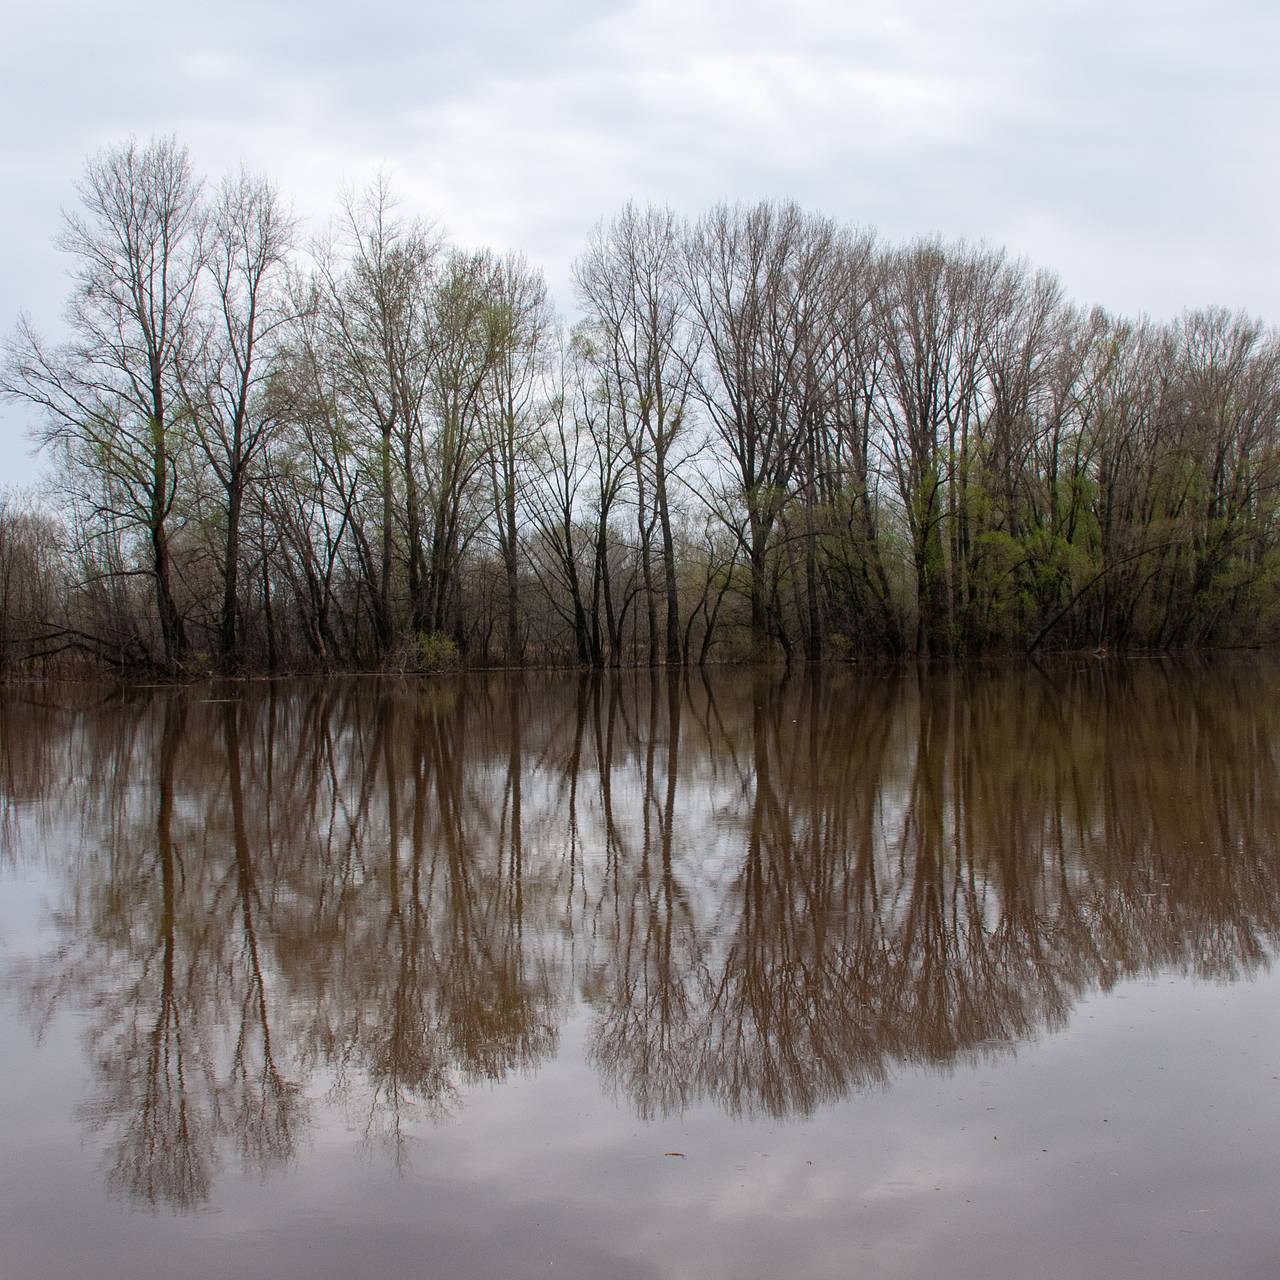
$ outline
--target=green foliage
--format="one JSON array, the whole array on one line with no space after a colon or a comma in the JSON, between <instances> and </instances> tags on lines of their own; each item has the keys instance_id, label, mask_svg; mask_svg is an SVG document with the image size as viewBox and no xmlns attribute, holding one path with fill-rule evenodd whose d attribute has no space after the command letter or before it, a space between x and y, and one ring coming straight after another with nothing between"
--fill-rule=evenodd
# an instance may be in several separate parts
<instances>
[{"instance_id":1,"label":"green foliage","mask_svg":"<svg viewBox=\"0 0 1280 1280\"><path fill-rule=\"evenodd\" d=\"M833 660L845 662L853 660L855 654L854 644L844 632L834 631L826 636L825 641L828 654Z\"/></svg>"},{"instance_id":2,"label":"green foliage","mask_svg":"<svg viewBox=\"0 0 1280 1280\"><path fill-rule=\"evenodd\" d=\"M454 641L445 634L437 631L416 634L413 640L411 652L414 670L422 672L440 672L456 670L461 666L460 654Z\"/></svg>"},{"instance_id":3,"label":"green foliage","mask_svg":"<svg viewBox=\"0 0 1280 1280\"><path fill-rule=\"evenodd\" d=\"M442 631L419 631L413 638L411 649L412 671L455 671L462 666L462 658L454 641Z\"/></svg>"},{"instance_id":4,"label":"green foliage","mask_svg":"<svg viewBox=\"0 0 1280 1280\"><path fill-rule=\"evenodd\" d=\"M418 632L405 637L389 654L385 665L388 669L403 673L441 673L459 670L462 666L461 657L456 644L450 636L438 631L428 632Z\"/></svg>"},{"instance_id":5,"label":"green foliage","mask_svg":"<svg viewBox=\"0 0 1280 1280\"><path fill-rule=\"evenodd\" d=\"M183 674L193 679L203 679L213 674L214 664L212 656L207 650L189 651L183 666Z\"/></svg>"}]
</instances>

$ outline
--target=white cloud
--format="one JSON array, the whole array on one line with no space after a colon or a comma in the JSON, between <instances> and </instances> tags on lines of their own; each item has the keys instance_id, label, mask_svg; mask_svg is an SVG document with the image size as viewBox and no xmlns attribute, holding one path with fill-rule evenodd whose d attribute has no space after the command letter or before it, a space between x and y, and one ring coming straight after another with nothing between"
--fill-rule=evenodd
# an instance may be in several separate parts
<instances>
[{"instance_id":1,"label":"white cloud","mask_svg":"<svg viewBox=\"0 0 1280 1280\"><path fill-rule=\"evenodd\" d=\"M327 218L340 180L362 183L379 164L391 170L407 206L439 221L463 242L524 249L568 303L568 266L590 226L629 197L665 201L693 213L717 199L786 195L896 237L937 231L1005 244L1060 273L1079 300L1165 315L1212 300L1280 317L1280 286L1264 265L1273 250L1279 92L1268 61L1280 35L1280 16L1262 2L1016 3L737 0L523 3L383 5L359 17L329 4L227 5L214 17L137 0L133 4L32 6L11 16L0 60L0 111L12 122L0 160L0 324L24 307L46 326L56 323L66 280L49 238L86 154L127 134L178 133L210 172L241 162L271 173L304 213ZM15 458L11 410L0 421L0 454Z\"/></svg>"}]
</instances>

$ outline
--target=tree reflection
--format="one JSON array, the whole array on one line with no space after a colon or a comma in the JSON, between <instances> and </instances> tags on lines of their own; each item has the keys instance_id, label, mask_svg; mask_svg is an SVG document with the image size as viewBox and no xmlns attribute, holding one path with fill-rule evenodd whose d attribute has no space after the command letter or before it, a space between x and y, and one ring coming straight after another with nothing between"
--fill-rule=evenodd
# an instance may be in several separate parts
<instances>
[{"instance_id":1,"label":"tree reflection","mask_svg":"<svg viewBox=\"0 0 1280 1280\"><path fill-rule=\"evenodd\" d=\"M577 999L590 1007L589 1057L606 1086L647 1118L710 1102L739 1114L806 1115L850 1090L886 1082L904 1063L935 1067L1000 1053L1062 1024L1082 994L1128 977L1173 970L1224 981L1266 965L1280 932L1278 665L1274 660L1202 664L1065 662L1043 670L921 668L882 675L595 675L255 686L8 701L0 710L0 768L7 857L50 857L63 873L54 947L19 965L20 984L37 1031L64 1004L83 1011L91 1090L80 1114L102 1142L111 1186L135 1202L189 1209L205 1203L227 1158L262 1174L292 1161L322 1098L342 1106L366 1137L405 1161L416 1125L458 1109L470 1087L534 1069L556 1053L563 1012Z\"/></svg>"}]
</instances>

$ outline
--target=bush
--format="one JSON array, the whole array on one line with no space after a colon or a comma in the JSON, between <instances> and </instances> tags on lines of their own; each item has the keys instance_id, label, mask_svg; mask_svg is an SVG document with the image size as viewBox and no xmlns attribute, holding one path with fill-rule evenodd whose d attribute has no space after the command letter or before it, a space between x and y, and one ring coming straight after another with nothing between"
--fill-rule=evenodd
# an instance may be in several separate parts
<instances>
[{"instance_id":1,"label":"bush","mask_svg":"<svg viewBox=\"0 0 1280 1280\"><path fill-rule=\"evenodd\" d=\"M395 671L425 673L455 671L461 667L461 658L456 643L442 631L419 632L405 638L388 656L387 667Z\"/></svg>"}]
</instances>

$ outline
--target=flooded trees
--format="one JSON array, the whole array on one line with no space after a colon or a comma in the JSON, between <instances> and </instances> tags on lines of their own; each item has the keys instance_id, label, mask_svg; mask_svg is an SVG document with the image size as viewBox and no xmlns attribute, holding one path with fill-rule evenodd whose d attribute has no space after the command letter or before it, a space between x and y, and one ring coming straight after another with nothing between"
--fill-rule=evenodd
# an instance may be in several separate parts
<instances>
[{"instance_id":1,"label":"flooded trees","mask_svg":"<svg viewBox=\"0 0 1280 1280\"><path fill-rule=\"evenodd\" d=\"M76 267L67 344L51 347L23 322L6 349L0 393L34 407L34 435L55 450L66 507L48 544L56 563L26 625L7 631L11 662L76 648L97 662L170 671L377 667L419 670L454 664L672 665L711 658L775 659L1254 643L1280 636L1280 341L1256 319L1208 309L1165 324L1070 306L1057 279L993 248L928 238L896 246L785 201L718 207L689 222L663 207L629 205L596 228L572 272L582 316L566 338L540 271L518 256L450 246L427 222L402 214L386 177L345 198L334 231L303 254L282 201L266 180L233 175L209 195L174 141L124 146L92 160L61 241Z\"/></svg>"}]
</instances>

